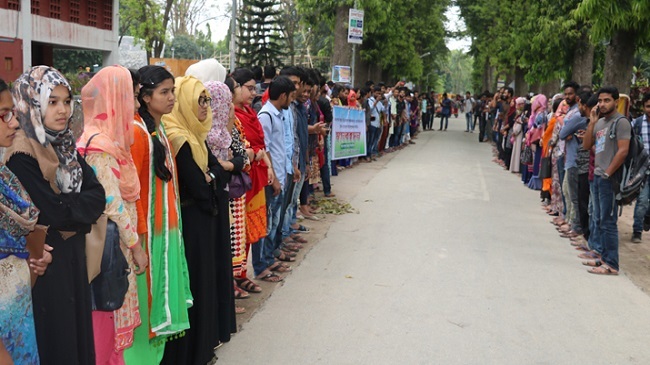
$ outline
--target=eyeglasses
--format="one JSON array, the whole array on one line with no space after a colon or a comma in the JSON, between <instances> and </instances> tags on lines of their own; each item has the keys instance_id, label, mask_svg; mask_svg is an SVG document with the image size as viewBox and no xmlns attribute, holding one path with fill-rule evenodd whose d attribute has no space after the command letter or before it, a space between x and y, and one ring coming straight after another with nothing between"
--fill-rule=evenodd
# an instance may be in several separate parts
<instances>
[{"instance_id":1,"label":"eyeglasses","mask_svg":"<svg viewBox=\"0 0 650 365\"><path fill-rule=\"evenodd\" d=\"M14 116L14 109L12 109L5 113L4 115L0 116L0 120L1 118L3 122L8 123L11 121Z\"/></svg>"},{"instance_id":2,"label":"eyeglasses","mask_svg":"<svg viewBox=\"0 0 650 365\"><path fill-rule=\"evenodd\" d=\"M198 99L199 105L204 107L209 105L211 103L212 99L213 98L207 97L199 97L199 101Z\"/></svg>"},{"instance_id":3,"label":"eyeglasses","mask_svg":"<svg viewBox=\"0 0 650 365\"><path fill-rule=\"evenodd\" d=\"M244 87L248 88L248 90L252 93L254 93L256 90L256 86L254 85L241 85Z\"/></svg>"}]
</instances>

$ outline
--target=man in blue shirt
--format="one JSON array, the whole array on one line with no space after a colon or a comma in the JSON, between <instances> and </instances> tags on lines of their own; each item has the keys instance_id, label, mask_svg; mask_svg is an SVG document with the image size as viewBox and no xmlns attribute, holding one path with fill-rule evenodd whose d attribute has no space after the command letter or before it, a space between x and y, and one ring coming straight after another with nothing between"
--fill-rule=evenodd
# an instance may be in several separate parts
<instances>
[{"instance_id":1,"label":"man in blue shirt","mask_svg":"<svg viewBox=\"0 0 650 365\"><path fill-rule=\"evenodd\" d=\"M289 266L275 262L275 256L279 255L281 239L277 234L278 228L281 224L283 200L283 191L286 185L287 169L283 110L288 109L294 96L295 87L292 81L286 76L281 76L274 79L268 87L270 100L259 111L258 118L263 128L266 149L276 177L272 185L266 187L267 209L267 236L260 242L252 247L252 261L256 276L267 270L285 272L292 270Z\"/></svg>"},{"instance_id":2,"label":"man in blue shirt","mask_svg":"<svg viewBox=\"0 0 650 365\"><path fill-rule=\"evenodd\" d=\"M578 208L579 204L578 191L578 187L579 181L577 159L579 142L575 135L579 130L586 130L587 124L586 118L582 116L579 110L577 92L580 87L576 82L570 81L563 86L565 101L568 105L569 109L564 119L564 125L560 131L559 138L565 141L565 162L564 167L566 174L563 182L562 191L565 198L567 211L566 215L567 221L570 225L570 231L564 235L574 237L582 234L583 230L579 219Z\"/></svg>"},{"instance_id":3,"label":"man in blue shirt","mask_svg":"<svg viewBox=\"0 0 650 365\"><path fill-rule=\"evenodd\" d=\"M647 227L650 222L650 217L646 217L648 211L650 195L650 180L647 180L645 185L637 199L634 212L633 234L632 239L632 243L641 243L642 232ZM641 136L644 145L644 149L650 153L650 93L643 96L642 102L644 113L643 115L634 120L633 127L636 134Z\"/></svg>"}]
</instances>

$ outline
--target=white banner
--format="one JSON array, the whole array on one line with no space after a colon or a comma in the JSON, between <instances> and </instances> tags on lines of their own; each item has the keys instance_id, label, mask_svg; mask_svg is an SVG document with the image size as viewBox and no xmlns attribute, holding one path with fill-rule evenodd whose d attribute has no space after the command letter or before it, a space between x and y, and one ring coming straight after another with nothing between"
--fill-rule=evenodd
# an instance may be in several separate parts
<instances>
[{"instance_id":1,"label":"white banner","mask_svg":"<svg viewBox=\"0 0 650 365\"><path fill-rule=\"evenodd\" d=\"M364 10L350 9L349 12L348 37L348 43L362 44L363 36L363 28Z\"/></svg>"}]
</instances>

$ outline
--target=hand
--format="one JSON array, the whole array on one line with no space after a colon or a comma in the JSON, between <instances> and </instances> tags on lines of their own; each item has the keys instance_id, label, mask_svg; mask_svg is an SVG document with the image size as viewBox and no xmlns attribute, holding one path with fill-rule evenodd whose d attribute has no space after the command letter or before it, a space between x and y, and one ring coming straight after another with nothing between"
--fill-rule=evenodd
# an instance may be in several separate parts
<instances>
[{"instance_id":1,"label":"hand","mask_svg":"<svg viewBox=\"0 0 650 365\"><path fill-rule=\"evenodd\" d=\"M593 107L590 114L590 123L595 123L599 119L598 117L598 113L599 109L597 104L596 106Z\"/></svg>"},{"instance_id":2,"label":"hand","mask_svg":"<svg viewBox=\"0 0 650 365\"><path fill-rule=\"evenodd\" d=\"M255 159L255 157L253 149L248 148L246 151L249 161L254 161Z\"/></svg>"},{"instance_id":3,"label":"hand","mask_svg":"<svg viewBox=\"0 0 650 365\"><path fill-rule=\"evenodd\" d=\"M208 173L204 173L205 178L206 182L206 183L210 184L212 182L212 178Z\"/></svg>"},{"instance_id":4,"label":"hand","mask_svg":"<svg viewBox=\"0 0 650 365\"><path fill-rule=\"evenodd\" d=\"M322 134L325 129L325 123L323 122L319 122L314 125L314 129L316 134Z\"/></svg>"},{"instance_id":5,"label":"hand","mask_svg":"<svg viewBox=\"0 0 650 365\"><path fill-rule=\"evenodd\" d=\"M575 134L577 137L582 139L584 136L586 132L586 130L578 130Z\"/></svg>"},{"instance_id":6,"label":"hand","mask_svg":"<svg viewBox=\"0 0 650 365\"><path fill-rule=\"evenodd\" d=\"M272 167L268 167L267 172L268 170L268 185L272 185L275 180L275 176L274 171Z\"/></svg>"},{"instance_id":7,"label":"hand","mask_svg":"<svg viewBox=\"0 0 650 365\"><path fill-rule=\"evenodd\" d=\"M297 167L298 166L294 166L293 173L293 182L296 183L300 180L301 176L301 172L300 171Z\"/></svg>"},{"instance_id":8,"label":"hand","mask_svg":"<svg viewBox=\"0 0 650 365\"><path fill-rule=\"evenodd\" d=\"M281 186L279 182L279 180L275 179L272 184L273 192L273 196L277 196L280 194L281 190Z\"/></svg>"},{"instance_id":9,"label":"hand","mask_svg":"<svg viewBox=\"0 0 650 365\"><path fill-rule=\"evenodd\" d=\"M146 268L148 265L148 257L146 253L142 248L142 247L139 239L138 241L131 249L133 256L134 262L136 267L135 272L138 275L144 273Z\"/></svg>"},{"instance_id":10,"label":"hand","mask_svg":"<svg viewBox=\"0 0 650 365\"><path fill-rule=\"evenodd\" d=\"M254 161L258 161L262 160L265 154L265 151L262 149L260 149L255 155Z\"/></svg>"},{"instance_id":11,"label":"hand","mask_svg":"<svg viewBox=\"0 0 650 365\"><path fill-rule=\"evenodd\" d=\"M234 169L234 164L229 161L220 160L220 158L218 161L223 168L227 171L233 171Z\"/></svg>"},{"instance_id":12,"label":"hand","mask_svg":"<svg viewBox=\"0 0 650 365\"><path fill-rule=\"evenodd\" d=\"M29 266L33 273L39 276L43 276L49 264L51 263L53 258L50 252L54 249L49 244L45 244L44 247L43 254L42 258L37 260L35 259L29 259Z\"/></svg>"}]
</instances>

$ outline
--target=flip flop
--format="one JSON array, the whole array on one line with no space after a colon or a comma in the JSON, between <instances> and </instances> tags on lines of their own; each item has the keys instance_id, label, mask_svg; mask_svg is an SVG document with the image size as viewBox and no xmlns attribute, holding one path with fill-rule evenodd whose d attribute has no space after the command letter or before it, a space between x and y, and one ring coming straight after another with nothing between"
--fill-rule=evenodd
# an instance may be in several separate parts
<instances>
[{"instance_id":1,"label":"flip flop","mask_svg":"<svg viewBox=\"0 0 650 365\"><path fill-rule=\"evenodd\" d=\"M270 273L263 276L258 276L257 279L260 280L268 282L275 283L282 281L283 281L283 278L278 275L274 273Z\"/></svg>"},{"instance_id":2,"label":"flip flop","mask_svg":"<svg viewBox=\"0 0 650 365\"><path fill-rule=\"evenodd\" d=\"M582 264L586 266L594 267L595 268L599 267L603 265L603 262L600 260L585 260L587 261L582 261Z\"/></svg>"},{"instance_id":3,"label":"flip flop","mask_svg":"<svg viewBox=\"0 0 650 365\"><path fill-rule=\"evenodd\" d=\"M578 258L589 260L600 260L601 258L602 257L598 254L592 251L588 251L578 255Z\"/></svg>"},{"instance_id":4,"label":"flip flop","mask_svg":"<svg viewBox=\"0 0 650 365\"><path fill-rule=\"evenodd\" d=\"M601 275L606 275L617 276L619 273L611 268L605 265L601 265L603 266L593 268L588 270L587 271L592 274Z\"/></svg>"},{"instance_id":5,"label":"flip flop","mask_svg":"<svg viewBox=\"0 0 650 365\"><path fill-rule=\"evenodd\" d=\"M262 288L247 278L235 278L235 280L238 286L249 293L260 293L262 292Z\"/></svg>"},{"instance_id":6,"label":"flip flop","mask_svg":"<svg viewBox=\"0 0 650 365\"><path fill-rule=\"evenodd\" d=\"M310 230L309 228L302 225L298 225L300 226L296 229L293 229L294 231L302 233L306 233L310 232Z\"/></svg>"}]
</instances>

